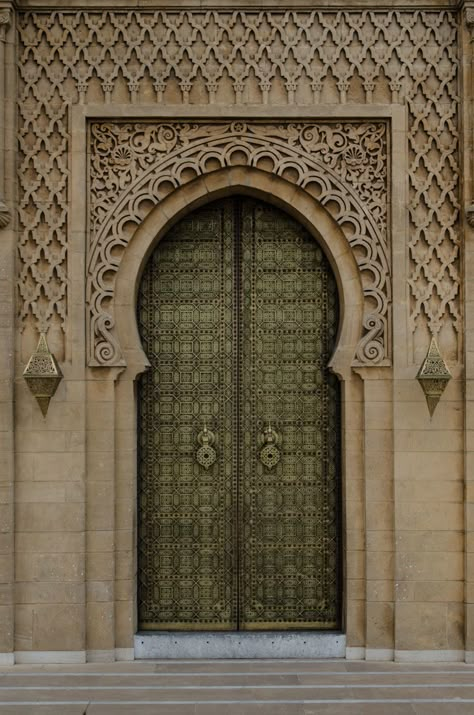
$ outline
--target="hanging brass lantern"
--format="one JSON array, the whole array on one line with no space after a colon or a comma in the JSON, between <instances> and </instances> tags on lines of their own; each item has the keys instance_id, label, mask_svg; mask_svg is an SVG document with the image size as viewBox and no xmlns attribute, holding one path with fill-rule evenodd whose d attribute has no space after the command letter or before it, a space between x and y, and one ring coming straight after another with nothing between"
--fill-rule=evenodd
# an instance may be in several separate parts
<instances>
[{"instance_id":1,"label":"hanging brass lantern","mask_svg":"<svg viewBox=\"0 0 474 715\"><path fill-rule=\"evenodd\" d=\"M36 349L31 356L27 365L23 373L25 380L30 390L38 402L43 416L46 416L50 400L54 395L63 376L60 368L54 356L49 349L46 338L46 334L42 332Z\"/></svg>"},{"instance_id":2,"label":"hanging brass lantern","mask_svg":"<svg viewBox=\"0 0 474 715\"><path fill-rule=\"evenodd\" d=\"M433 336L426 356L417 375L417 379L421 386L424 392L431 417L445 389L448 382L452 377L440 352L435 338Z\"/></svg>"}]
</instances>

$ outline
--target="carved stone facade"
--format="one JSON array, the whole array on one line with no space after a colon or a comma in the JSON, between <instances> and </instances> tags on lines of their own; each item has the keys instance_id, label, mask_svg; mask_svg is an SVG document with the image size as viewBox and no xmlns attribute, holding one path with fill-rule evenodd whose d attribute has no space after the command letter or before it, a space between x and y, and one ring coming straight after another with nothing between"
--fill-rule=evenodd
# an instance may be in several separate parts
<instances>
[{"instance_id":1,"label":"carved stone facade","mask_svg":"<svg viewBox=\"0 0 474 715\"><path fill-rule=\"evenodd\" d=\"M236 108L256 104L281 106L359 103L406 103L409 119L410 238L409 309L411 332L425 325L436 336L444 324L459 338L459 279L458 114L459 92L456 46L457 15L449 12L291 12L131 12L24 14L20 18L21 125L20 129L22 198L20 218L23 231L20 252L23 267L20 283L23 321L32 317L42 330L54 316L65 330L67 315L67 171L68 129L67 106L73 103L187 105L235 104Z\"/></svg>"},{"instance_id":2,"label":"carved stone facade","mask_svg":"<svg viewBox=\"0 0 474 715\"><path fill-rule=\"evenodd\" d=\"M474 315L473 311L474 143L474 1L428 0L421 10L399 0L382 9L367 0L311 2L250 6L207 0L126 2L54 2L55 9L41 0L0 0L0 524L0 663L132 659L136 656L137 424L137 384L149 364L137 331L136 294L145 264L163 236L191 211L236 194L271 204L292 216L320 245L336 276L340 306L339 335L329 366L340 382L342 408L344 631L347 658L474 660L474 563L472 559L474 524ZM41 335L62 380L43 414L22 377ZM435 354L444 390L425 366Z\"/></svg>"}]
</instances>

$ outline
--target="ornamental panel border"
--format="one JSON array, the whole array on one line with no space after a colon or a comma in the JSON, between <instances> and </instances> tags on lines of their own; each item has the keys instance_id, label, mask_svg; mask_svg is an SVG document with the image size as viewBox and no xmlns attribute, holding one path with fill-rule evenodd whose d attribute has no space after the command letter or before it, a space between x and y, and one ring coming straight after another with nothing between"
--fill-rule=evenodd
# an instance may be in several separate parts
<instances>
[{"instance_id":1,"label":"ornamental panel border","mask_svg":"<svg viewBox=\"0 0 474 715\"><path fill-rule=\"evenodd\" d=\"M91 121L89 131L89 232L87 258L87 304L88 360L90 366L114 366L124 364L115 328L114 303L115 278L124 252L139 225L152 209L172 191L198 177L223 168L238 165L256 168L279 176L309 193L330 213L345 235L359 267L364 295L364 319L353 365L390 365L391 298L390 243L388 225L389 130L387 121L377 120L351 121L269 122L255 120L241 121Z\"/></svg>"}]
</instances>

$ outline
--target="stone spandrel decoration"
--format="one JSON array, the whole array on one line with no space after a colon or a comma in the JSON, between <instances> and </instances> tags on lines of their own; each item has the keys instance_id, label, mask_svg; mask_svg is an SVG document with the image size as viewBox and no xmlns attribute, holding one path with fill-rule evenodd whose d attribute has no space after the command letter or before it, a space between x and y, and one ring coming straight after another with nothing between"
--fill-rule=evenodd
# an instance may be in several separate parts
<instances>
[{"instance_id":1,"label":"stone spandrel decoration","mask_svg":"<svg viewBox=\"0 0 474 715\"><path fill-rule=\"evenodd\" d=\"M38 344L29 361L23 373L26 382L30 390L36 399L45 418L49 405L50 401L63 377L62 372L54 356L49 349L45 333L41 333Z\"/></svg>"},{"instance_id":2,"label":"stone spandrel decoration","mask_svg":"<svg viewBox=\"0 0 474 715\"><path fill-rule=\"evenodd\" d=\"M87 261L88 345L90 366L110 366L123 364L123 358L115 328L114 301L115 279L125 247L152 205L158 205L172 188L176 188L195 178L236 163L280 176L314 196L331 215L345 235L359 268L364 295L364 317L353 365L390 365L391 301L390 235L388 224L388 128L384 121L265 122L240 120L205 122L142 122L98 121L90 124L90 179L89 188L90 230Z\"/></svg>"},{"instance_id":3,"label":"stone spandrel decoration","mask_svg":"<svg viewBox=\"0 0 474 715\"><path fill-rule=\"evenodd\" d=\"M448 382L452 377L440 352L435 338L433 336L426 357L418 373L417 378L424 392L431 418Z\"/></svg>"}]
</instances>

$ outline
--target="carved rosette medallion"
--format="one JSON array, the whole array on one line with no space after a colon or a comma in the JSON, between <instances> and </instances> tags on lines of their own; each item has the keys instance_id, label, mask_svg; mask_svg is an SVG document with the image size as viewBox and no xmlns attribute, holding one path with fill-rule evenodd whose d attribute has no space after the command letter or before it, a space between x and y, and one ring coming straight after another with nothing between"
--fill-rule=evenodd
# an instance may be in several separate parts
<instances>
[{"instance_id":1,"label":"carved rosette medallion","mask_svg":"<svg viewBox=\"0 0 474 715\"><path fill-rule=\"evenodd\" d=\"M345 234L359 266L366 303L365 313L354 365L389 364L390 306L391 295L390 254L387 221L387 126L385 122L260 123L239 121L210 123L144 123L97 122L90 125L90 231L87 270L89 365L108 366L123 364L116 333L113 302L115 277L128 242L145 215L172 190L199 176L237 163L276 174L308 191L328 210Z\"/></svg>"}]
</instances>

